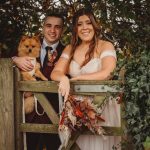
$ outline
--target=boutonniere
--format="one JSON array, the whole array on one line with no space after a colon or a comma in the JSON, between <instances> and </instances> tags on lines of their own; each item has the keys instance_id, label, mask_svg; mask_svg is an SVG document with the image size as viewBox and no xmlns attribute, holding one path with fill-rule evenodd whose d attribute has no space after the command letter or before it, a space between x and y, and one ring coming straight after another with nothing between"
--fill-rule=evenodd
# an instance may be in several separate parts
<instances>
[{"instance_id":1,"label":"boutonniere","mask_svg":"<svg viewBox=\"0 0 150 150\"><path fill-rule=\"evenodd\" d=\"M55 64L53 64L58 54L56 50L55 51L51 52L53 51L48 51L48 64L46 65L50 66L53 66Z\"/></svg>"}]
</instances>

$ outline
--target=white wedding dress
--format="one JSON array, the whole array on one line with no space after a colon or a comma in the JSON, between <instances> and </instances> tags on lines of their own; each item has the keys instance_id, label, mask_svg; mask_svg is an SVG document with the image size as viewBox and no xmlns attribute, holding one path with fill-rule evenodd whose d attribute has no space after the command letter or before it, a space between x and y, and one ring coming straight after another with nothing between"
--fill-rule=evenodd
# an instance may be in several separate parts
<instances>
[{"instance_id":1,"label":"white wedding dress","mask_svg":"<svg viewBox=\"0 0 150 150\"><path fill-rule=\"evenodd\" d=\"M80 148L82 150L110 150L114 149L112 148L113 146L117 147L117 150L119 150L122 148L120 147L121 137L119 136L107 136L103 137L99 135L80 135L76 142ZM81 67L79 65L76 61L72 60L69 67L69 73L72 78L81 74L93 73L99 71L101 68L101 61L104 57L111 56L115 57L116 59L116 55L115 51L109 50L102 52L99 58L94 58L89 61L85 66ZM102 115L105 119L105 122L104 122L100 125L105 126L120 127L120 106L117 102L116 100L113 100L108 102L102 114Z\"/></svg>"}]
</instances>

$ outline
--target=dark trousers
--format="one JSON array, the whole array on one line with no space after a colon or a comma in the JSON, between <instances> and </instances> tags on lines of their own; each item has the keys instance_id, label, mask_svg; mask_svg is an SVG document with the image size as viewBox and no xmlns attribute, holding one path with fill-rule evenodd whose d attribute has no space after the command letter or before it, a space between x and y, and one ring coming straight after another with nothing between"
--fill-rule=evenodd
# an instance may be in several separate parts
<instances>
[{"instance_id":1,"label":"dark trousers","mask_svg":"<svg viewBox=\"0 0 150 150\"><path fill-rule=\"evenodd\" d=\"M42 149L46 147L46 150L58 150L58 149L60 145L60 140L58 134L42 133L26 133L27 145L27 150L44 150ZM47 124L51 124L52 123L49 118L46 114L45 112L44 115L40 116L34 110L33 112L27 115L26 116L26 122L29 123ZM44 95L50 100L50 102L57 113L58 113L59 108L58 95L56 94L48 94ZM43 109L39 103L38 104L38 111L39 113L43 113Z\"/></svg>"},{"instance_id":2,"label":"dark trousers","mask_svg":"<svg viewBox=\"0 0 150 150\"><path fill-rule=\"evenodd\" d=\"M27 150L43 150L43 148L46 148L46 150L58 150L60 143L60 142L59 138L57 134L48 134L42 133L44 134L40 133L27 133Z\"/></svg>"}]
</instances>

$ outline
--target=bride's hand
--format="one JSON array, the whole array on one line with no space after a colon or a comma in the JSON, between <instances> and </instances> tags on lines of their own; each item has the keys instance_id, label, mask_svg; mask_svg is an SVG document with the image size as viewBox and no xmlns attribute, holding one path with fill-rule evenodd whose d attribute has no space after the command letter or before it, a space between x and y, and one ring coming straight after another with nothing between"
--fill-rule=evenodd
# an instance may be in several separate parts
<instances>
[{"instance_id":1,"label":"bride's hand","mask_svg":"<svg viewBox=\"0 0 150 150\"><path fill-rule=\"evenodd\" d=\"M64 101L66 101L68 97L70 89L70 84L69 80L67 76L63 76L60 81L59 85L58 92L61 93L62 96L64 96Z\"/></svg>"}]
</instances>

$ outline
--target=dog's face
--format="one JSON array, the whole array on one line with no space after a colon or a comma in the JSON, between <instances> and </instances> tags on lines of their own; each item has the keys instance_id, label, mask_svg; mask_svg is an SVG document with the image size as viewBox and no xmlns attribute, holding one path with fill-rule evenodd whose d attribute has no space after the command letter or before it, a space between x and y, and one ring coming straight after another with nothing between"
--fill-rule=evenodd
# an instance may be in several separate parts
<instances>
[{"instance_id":1,"label":"dog's face","mask_svg":"<svg viewBox=\"0 0 150 150\"><path fill-rule=\"evenodd\" d=\"M19 44L18 51L18 56L22 57L23 56L24 56L37 57L35 58L39 57L40 53L40 50L41 46L40 41L38 36L29 37L27 36L23 36Z\"/></svg>"}]
</instances>

